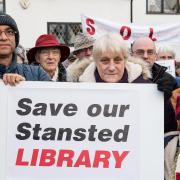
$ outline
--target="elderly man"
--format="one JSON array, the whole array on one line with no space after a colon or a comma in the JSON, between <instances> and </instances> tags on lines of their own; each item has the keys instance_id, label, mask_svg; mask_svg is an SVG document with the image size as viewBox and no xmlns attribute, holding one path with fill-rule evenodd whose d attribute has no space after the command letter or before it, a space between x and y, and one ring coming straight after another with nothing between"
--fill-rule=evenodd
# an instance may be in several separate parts
<instances>
[{"instance_id":1,"label":"elderly man","mask_svg":"<svg viewBox=\"0 0 180 180\"><path fill-rule=\"evenodd\" d=\"M132 54L134 57L138 57L141 58L150 65L152 66L153 83L154 82L158 84L158 88L160 88L160 90L164 90L165 96L168 98L170 98L172 92L177 86L175 78L174 78L169 74L165 72L166 70L166 68L155 63L156 59L157 61L157 56L155 44L149 37L142 37L134 41L134 42L132 46Z\"/></svg>"},{"instance_id":2,"label":"elderly man","mask_svg":"<svg viewBox=\"0 0 180 180\"><path fill-rule=\"evenodd\" d=\"M47 81L51 79L49 77L40 67L36 67L23 64L17 64L16 60L16 56L15 49L18 46L19 42L19 31L17 25L15 21L12 17L7 14L1 12L0 17L0 79L2 79L3 80L5 84L15 85L19 82L24 80L31 81Z\"/></svg>"},{"instance_id":3,"label":"elderly man","mask_svg":"<svg viewBox=\"0 0 180 180\"><path fill-rule=\"evenodd\" d=\"M167 132L171 131L172 130L176 130L177 128L177 124L175 118L175 113L170 102L170 98L173 90L177 88L177 84L175 78L173 77L169 74L165 72L166 70L166 68L155 63L157 56L155 44L150 38L146 37L141 37L134 42L132 46L132 52L133 56L141 58L148 64L151 65L152 79L153 82L157 84L158 89L164 92L165 105L164 110L165 124L164 131Z\"/></svg>"},{"instance_id":4,"label":"elderly man","mask_svg":"<svg viewBox=\"0 0 180 180\"><path fill-rule=\"evenodd\" d=\"M90 57L92 54L93 46L94 42L94 38L93 38L89 35L85 33L78 33L75 38L74 45L74 49L73 54L77 56L76 57L80 60L84 58L85 57Z\"/></svg>"},{"instance_id":5,"label":"elderly man","mask_svg":"<svg viewBox=\"0 0 180 180\"><path fill-rule=\"evenodd\" d=\"M76 35L74 43L74 51L73 53L77 58L73 63L68 66L67 71L68 73L67 77L67 81L73 82L77 82L79 77L84 71L87 66L92 62L92 55L93 45L95 40L89 35L85 33L80 33Z\"/></svg>"},{"instance_id":6,"label":"elderly man","mask_svg":"<svg viewBox=\"0 0 180 180\"><path fill-rule=\"evenodd\" d=\"M66 71L63 65L60 63L67 59L70 53L70 51L69 47L63 44L60 44L54 35L46 34L42 34L44 35L39 36L36 42L35 47L32 48L28 51L27 56L29 63L32 63L40 65L49 75L50 76L52 81L66 81Z\"/></svg>"},{"instance_id":7,"label":"elderly man","mask_svg":"<svg viewBox=\"0 0 180 180\"><path fill-rule=\"evenodd\" d=\"M85 69L84 73L80 76L79 81L82 82L96 82L117 83L151 83L151 81L147 78L151 78L151 74L149 70L146 66L142 59L132 58L129 54L128 48L121 36L117 34L110 33L105 35L104 35L95 41L93 49L93 54L94 62L93 62ZM138 64L133 62L138 61Z\"/></svg>"}]
</instances>

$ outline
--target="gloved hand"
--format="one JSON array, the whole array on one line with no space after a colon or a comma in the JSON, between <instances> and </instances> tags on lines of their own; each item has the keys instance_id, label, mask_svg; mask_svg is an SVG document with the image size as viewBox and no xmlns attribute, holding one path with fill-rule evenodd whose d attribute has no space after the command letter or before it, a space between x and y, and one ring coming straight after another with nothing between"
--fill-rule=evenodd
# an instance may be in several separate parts
<instances>
[{"instance_id":1,"label":"gloved hand","mask_svg":"<svg viewBox=\"0 0 180 180\"><path fill-rule=\"evenodd\" d=\"M177 85L176 80L173 76L168 73L165 72L162 77L159 78L156 82L158 89L159 90L164 92L165 101L166 100L167 100L171 97L172 93L173 90L177 88Z\"/></svg>"}]
</instances>

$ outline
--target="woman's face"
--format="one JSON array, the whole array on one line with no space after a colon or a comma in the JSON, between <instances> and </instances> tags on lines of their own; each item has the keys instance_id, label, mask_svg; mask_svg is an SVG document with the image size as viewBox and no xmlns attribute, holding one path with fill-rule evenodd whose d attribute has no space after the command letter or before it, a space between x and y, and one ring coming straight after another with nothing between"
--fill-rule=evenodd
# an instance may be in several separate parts
<instances>
[{"instance_id":1,"label":"woman's face","mask_svg":"<svg viewBox=\"0 0 180 180\"><path fill-rule=\"evenodd\" d=\"M97 60L96 64L98 72L102 80L109 83L115 83L119 81L122 77L124 73L125 66L125 62L123 54L121 53L119 53L107 52L103 54L100 59Z\"/></svg>"}]
</instances>

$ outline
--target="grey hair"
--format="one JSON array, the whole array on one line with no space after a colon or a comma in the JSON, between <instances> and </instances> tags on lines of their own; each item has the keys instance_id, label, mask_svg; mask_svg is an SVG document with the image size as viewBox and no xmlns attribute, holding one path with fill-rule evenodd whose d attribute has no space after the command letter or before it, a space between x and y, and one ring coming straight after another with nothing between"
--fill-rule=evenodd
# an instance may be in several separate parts
<instances>
[{"instance_id":1,"label":"grey hair","mask_svg":"<svg viewBox=\"0 0 180 180\"><path fill-rule=\"evenodd\" d=\"M158 45L158 47L157 54L161 53L165 53L168 52L172 53L174 59L176 54L175 53L175 52L172 47L166 44L160 44L162 45Z\"/></svg>"},{"instance_id":2,"label":"grey hair","mask_svg":"<svg viewBox=\"0 0 180 180\"><path fill-rule=\"evenodd\" d=\"M109 52L117 54L122 53L125 59L127 59L129 55L129 50L127 45L121 36L121 35L113 33L107 33L96 40L94 44L93 51L93 56L95 60L96 61L97 61L102 57L105 52Z\"/></svg>"}]
</instances>

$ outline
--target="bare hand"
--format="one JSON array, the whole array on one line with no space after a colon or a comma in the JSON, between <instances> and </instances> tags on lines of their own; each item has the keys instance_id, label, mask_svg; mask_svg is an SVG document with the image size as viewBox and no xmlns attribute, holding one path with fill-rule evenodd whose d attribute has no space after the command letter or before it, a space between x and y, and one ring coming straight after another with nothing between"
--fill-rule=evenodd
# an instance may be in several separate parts
<instances>
[{"instance_id":1,"label":"bare hand","mask_svg":"<svg viewBox=\"0 0 180 180\"><path fill-rule=\"evenodd\" d=\"M5 84L5 85L9 84L11 86L15 86L16 85L21 81L25 81L25 78L22 76L18 74L8 73L7 73L3 75L3 81Z\"/></svg>"}]
</instances>

